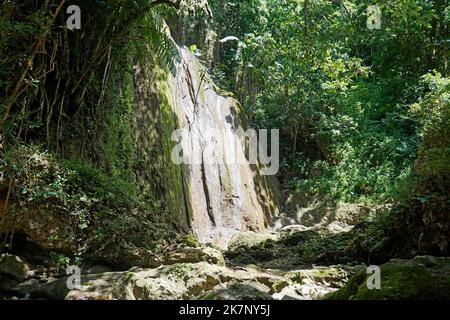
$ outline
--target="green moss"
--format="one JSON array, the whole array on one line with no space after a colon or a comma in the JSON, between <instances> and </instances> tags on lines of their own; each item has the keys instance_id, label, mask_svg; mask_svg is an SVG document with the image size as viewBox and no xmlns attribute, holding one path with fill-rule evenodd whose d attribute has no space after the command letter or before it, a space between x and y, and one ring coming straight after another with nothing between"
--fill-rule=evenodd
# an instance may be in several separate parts
<instances>
[{"instance_id":1,"label":"green moss","mask_svg":"<svg viewBox=\"0 0 450 320\"><path fill-rule=\"evenodd\" d=\"M161 102L161 114L160 119L161 131L159 135L160 145L159 144L160 151L163 157L160 161L162 166L164 180L160 181L163 186L164 190L163 196L167 206L172 215L171 220L176 222L181 230L185 225L185 210L189 211L191 208L184 208L186 201L186 189L183 193L183 179L182 172L183 168L173 163L171 159L172 150L176 146L176 142L171 140L172 132L179 127L172 105L173 101L172 90L169 82L171 78L168 70L155 66L153 71L156 75L157 81L157 86ZM186 205L190 206L190 202Z\"/></svg>"},{"instance_id":2,"label":"green moss","mask_svg":"<svg viewBox=\"0 0 450 320\"><path fill-rule=\"evenodd\" d=\"M193 268L191 264L183 263L175 265L168 270L168 274L172 279L177 280L183 280L187 277L188 277Z\"/></svg>"},{"instance_id":3,"label":"green moss","mask_svg":"<svg viewBox=\"0 0 450 320\"><path fill-rule=\"evenodd\" d=\"M325 300L344 300L349 299L354 296L361 284L365 282L366 278L366 277L365 273L361 272L359 272L351 278L348 284L343 288L337 291L333 292L329 294L324 297Z\"/></svg>"},{"instance_id":4,"label":"green moss","mask_svg":"<svg viewBox=\"0 0 450 320\"><path fill-rule=\"evenodd\" d=\"M173 108L174 98L172 94L173 77L170 71L153 60L150 54L146 56L139 56L139 63L141 71L137 78L136 93L137 100L134 115L134 143L137 160L134 166L134 170L136 177L136 183L146 198L153 200L158 198L161 208L158 218L162 223L175 228L179 232L189 232L190 213L192 212L186 175L184 174L185 168L172 162L171 153L176 144L172 139L172 134L174 130L179 128L177 117Z\"/></svg>"},{"instance_id":5,"label":"green moss","mask_svg":"<svg viewBox=\"0 0 450 320\"><path fill-rule=\"evenodd\" d=\"M235 98L234 92L233 94L232 92L223 90L218 86L214 84L213 85L214 91L218 93L220 95L225 96L223 97L228 97Z\"/></svg>"},{"instance_id":6,"label":"green moss","mask_svg":"<svg viewBox=\"0 0 450 320\"><path fill-rule=\"evenodd\" d=\"M139 202L136 187L131 183L123 180L119 177L113 177L109 176L100 170L87 163L77 160L67 160L63 162L65 166L75 174L70 175L68 182L69 184L73 184L73 187L80 188L98 198L105 204L109 204L114 207L131 207Z\"/></svg>"},{"instance_id":7,"label":"green moss","mask_svg":"<svg viewBox=\"0 0 450 320\"><path fill-rule=\"evenodd\" d=\"M196 237L192 234L187 234L189 235L182 236L177 239L176 242L182 244L186 245L189 247L197 248L201 246Z\"/></svg>"},{"instance_id":8,"label":"green moss","mask_svg":"<svg viewBox=\"0 0 450 320\"><path fill-rule=\"evenodd\" d=\"M114 84L110 84L106 102L99 111L106 115L105 124L107 126L105 143L103 147L104 150L103 155L106 159L108 171L112 176L119 176L126 180L133 181L133 174L132 170L134 162L136 161L135 156L133 138L132 118L133 112L133 81L131 72L119 76L116 72L115 76L119 78Z\"/></svg>"},{"instance_id":9,"label":"green moss","mask_svg":"<svg viewBox=\"0 0 450 320\"><path fill-rule=\"evenodd\" d=\"M311 276L314 278L321 279L332 278L337 276L341 274L341 271L337 269L333 268L318 268L320 269L315 269Z\"/></svg>"}]
</instances>

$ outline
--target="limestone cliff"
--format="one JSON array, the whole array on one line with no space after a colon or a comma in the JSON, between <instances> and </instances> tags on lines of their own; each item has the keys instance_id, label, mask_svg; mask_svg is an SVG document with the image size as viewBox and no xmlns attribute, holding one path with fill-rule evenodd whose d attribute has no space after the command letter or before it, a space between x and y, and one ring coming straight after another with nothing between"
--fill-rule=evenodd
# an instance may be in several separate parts
<instances>
[{"instance_id":1,"label":"limestone cliff","mask_svg":"<svg viewBox=\"0 0 450 320\"><path fill-rule=\"evenodd\" d=\"M158 180L153 191L163 197L172 210L174 222L185 230L191 230L201 243L213 243L224 248L235 233L247 230L263 232L267 229L273 217L278 215L276 189L271 177L261 176L259 165L250 165L242 145L234 148L238 130L246 130L246 118L238 101L227 95L220 93L208 74L206 69L191 52L184 48L178 48L180 58L173 73L162 69L153 64L150 68L149 61L135 65L134 69L135 79L135 141L144 158L153 151L152 159L160 159L163 164L159 171L152 167L153 173L148 175L153 181ZM171 160L171 154L176 152L177 142L185 161L178 166ZM176 128L180 134L177 140Z\"/></svg>"},{"instance_id":2,"label":"limestone cliff","mask_svg":"<svg viewBox=\"0 0 450 320\"><path fill-rule=\"evenodd\" d=\"M221 94L210 78L206 69L202 66L194 55L185 48L180 48L181 60L177 67L174 83L173 105L183 136L181 143L186 165L186 176L189 186L192 209L192 228L199 241L205 243L211 242L224 247L234 233L249 230L261 232L267 229L273 216L278 214L274 191L267 183L266 177L260 175L259 167L250 165L242 145L236 144L238 130L245 131L246 118L238 102L234 98Z\"/></svg>"}]
</instances>

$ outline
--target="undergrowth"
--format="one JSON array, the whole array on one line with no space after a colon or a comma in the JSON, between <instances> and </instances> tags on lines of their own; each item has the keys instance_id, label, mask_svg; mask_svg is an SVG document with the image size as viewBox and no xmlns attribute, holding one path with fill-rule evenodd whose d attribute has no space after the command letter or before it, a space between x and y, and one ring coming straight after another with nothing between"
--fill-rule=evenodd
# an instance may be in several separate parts
<instances>
[{"instance_id":1,"label":"undergrowth","mask_svg":"<svg viewBox=\"0 0 450 320\"><path fill-rule=\"evenodd\" d=\"M35 145L14 145L14 147L1 151L0 159L1 184L8 184L11 180L11 216L16 217L20 229L21 216L28 212L35 216L40 214L49 216L58 215L59 224L64 227L53 233L50 218L44 220L49 225L43 225L40 233L46 237L37 241L51 242L56 245L68 241L73 247L72 252L65 253L80 260L91 255L101 256L103 251L110 255L108 248L118 249L122 247L130 250L136 247L151 253L164 246L166 235L171 233L167 229L162 206L156 202L148 203L141 197L133 183L106 174L101 170L81 161L63 160Z\"/></svg>"}]
</instances>

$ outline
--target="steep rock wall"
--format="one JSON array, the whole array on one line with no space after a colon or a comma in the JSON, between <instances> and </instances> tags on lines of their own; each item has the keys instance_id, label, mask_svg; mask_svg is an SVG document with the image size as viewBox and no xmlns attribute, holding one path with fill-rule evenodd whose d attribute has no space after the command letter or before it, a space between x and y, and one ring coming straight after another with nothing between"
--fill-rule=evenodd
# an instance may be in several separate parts
<instances>
[{"instance_id":1,"label":"steep rock wall","mask_svg":"<svg viewBox=\"0 0 450 320\"><path fill-rule=\"evenodd\" d=\"M191 205L192 213L190 217L192 230L201 243L213 243L224 248L232 236L241 231L250 230L258 232L266 231L271 221L278 213L276 190L272 177L261 176L259 165L250 165L246 157L244 149L240 144L234 149L237 130L246 131L246 118L237 100L221 93L210 78L205 68L190 51L180 47L180 58L172 85L173 109L176 115L182 138L181 143L184 160L184 171L189 187L189 201Z\"/></svg>"},{"instance_id":2,"label":"steep rock wall","mask_svg":"<svg viewBox=\"0 0 450 320\"><path fill-rule=\"evenodd\" d=\"M168 215L159 217L163 223L169 223L180 232L190 232L190 224L191 208L183 166L179 166L171 161L171 152L176 143L171 141L171 133L178 128L178 120L172 109L173 99L173 76L168 70L162 67L150 57L141 58L134 63L133 69L134 95L133 121L133 136L137 161L134 170L137 183L142 193L148 194L148 201L160 201L167 210Z\"/></svg>"}]
</instances>

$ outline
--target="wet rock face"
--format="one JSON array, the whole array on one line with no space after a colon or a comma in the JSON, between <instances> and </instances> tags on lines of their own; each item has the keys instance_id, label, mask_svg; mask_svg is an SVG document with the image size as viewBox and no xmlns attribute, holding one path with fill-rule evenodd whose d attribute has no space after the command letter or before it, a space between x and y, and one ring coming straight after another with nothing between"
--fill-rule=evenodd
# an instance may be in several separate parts
<instances>
[{"instance_id":1,"label":"wet rock face","mask_svg":"<svg viewBox=\"0 0 450 320\"><path fill-rule=\"evenodd\" d=\"M421 300L434 299L442 299L446 300L450 299L450 258L427 256L418 256L410 260L394 259L387 263L380 266L380 288L370 290L367 285L367 278L370 276L364 270L356 274L345 287L337 291L326 296L325 298L333 300L362 299L376 300L381 299Z\"/></svg>"},{"instance_id":2,"label":"wet rock face","mask_svg":"<svg viewBox=\"0 0 450 320\"><path fill-rule=\"evenodd\" d=\"M192 208L192 228L200 243L212 243L226 249L228 242L233 235L241 231L249 230L260 232L266 230L273 215L278 214L273 194L257 166L251 166L247 160L243 146L236 144L239 130L245 131L245 118L237 101L229 96L221 95L207 73L207 71L188 50L180 48L181 60L178 66L174 81L173 95L174 99L173 105L179 123L183 162L186 166L186 176L188 180L190 201Z\"/></svg>"}]
</instances>

